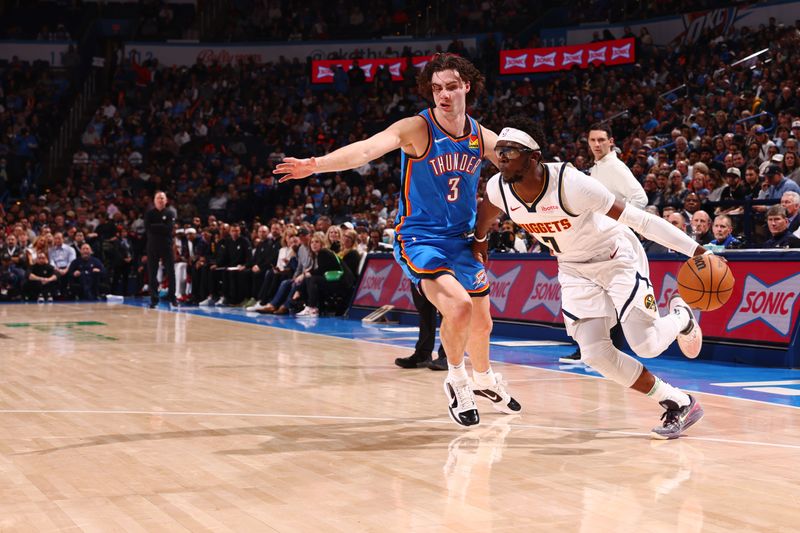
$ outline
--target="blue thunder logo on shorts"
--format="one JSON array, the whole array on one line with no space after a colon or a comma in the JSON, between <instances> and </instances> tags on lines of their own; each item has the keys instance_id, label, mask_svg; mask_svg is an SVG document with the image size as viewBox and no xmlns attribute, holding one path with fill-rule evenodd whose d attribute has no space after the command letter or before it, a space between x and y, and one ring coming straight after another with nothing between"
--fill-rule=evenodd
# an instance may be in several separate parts
<instances>
[{"instance_id":1,"label":"blue thunder logo on shorts","mask_svg":"<svg viewBox=\"0 0 800 533\"><path fill-rule=\"evenodd\" d=\"M399 237L406 240L415 237L445 238L465 234L473 229L477 208L477 191L483 154L483 143L479 126L475 120L467 115L470 131L461 137L452 137L438 123L431 109L419 113L427 122L429 137L427 151L418 158L411 157L403 152L401 156L401 196L396 225L396 231Z\"/></svg>"}]
</instances>

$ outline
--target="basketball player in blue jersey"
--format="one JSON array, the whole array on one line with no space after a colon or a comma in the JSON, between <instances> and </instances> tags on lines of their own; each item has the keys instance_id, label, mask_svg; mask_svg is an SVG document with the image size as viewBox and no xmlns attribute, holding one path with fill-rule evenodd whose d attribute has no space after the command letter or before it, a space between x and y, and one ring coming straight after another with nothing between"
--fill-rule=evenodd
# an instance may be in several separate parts
<instances>
[{"instance_id":1,"label":"basketball player in blue jersey","mask_svg":"<svg viewBox=\"0 0 800 533\"><path fill-rule=\"evenodd\" d=\"M471 233L477 213L477 193L481 164L484 157L497 164L494 147L498 135L479 124L466 113L467 104L471 104L483 88L484 78L468 60L451 54L436 54L417 76L420 93L433 100L435 106L415 116L400 120L368 139L347 145L324 156L301 159L287 157L276 167L275 174L282 175L280 181L304 178L314 173L333 172L356 168L398 148L402 150L401 202L396 225L395 257L411 281L417 284L442 315L440 334L447 355L449 371L444 384L450 418L463 427L480 423L474 394L490 400L497 411L512 414L521 411L521 405L509 395L499 374L494 374L489 361L489 337L492 327L487 276L482 264L470 252ZM469 353L473 371L474 392L464 365L464 352Z\"/></svg>"},{"instance_id":2,"label":"basketball player in blue jersey","mask_svg":"<svg viewBox=\"0 0 800 533\"><path fill-rule=\"evenodd\" d=\"M697 358L702 346L702 332L689 307L676 293L670 301L670 314L659 317L649 273L649 264L639 240L626 226L655 242L688 256L710 253L688 236L665 221L618 199L601 183L565 163L543 163L540 147L545 145L541 127L530 119L515 117L500 133L495 149L501 171L487 182L485 199L480 205L473 246L477 259L487 258L486 233L493 221L502 211L551 249L558 261L558 277L562 292L562 310L567 333L578 342L584 362L609 379L647 395L660 403L665 410L661 424L650 431L655 439L674 439L703 417L703 410L696 398L659 379L638 361L615 348L609 338L609 328L618 319L631 348L642 358L658 357L675 339L686 357Z\"/></svg>"}]
</instances>

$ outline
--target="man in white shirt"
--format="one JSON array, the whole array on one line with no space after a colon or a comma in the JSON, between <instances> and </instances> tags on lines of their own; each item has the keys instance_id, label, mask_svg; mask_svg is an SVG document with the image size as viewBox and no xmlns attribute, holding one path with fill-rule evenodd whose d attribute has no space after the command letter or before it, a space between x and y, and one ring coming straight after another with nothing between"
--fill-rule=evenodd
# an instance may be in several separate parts
<instances>
[{"instance_id":1,"label":"man in white shirt","mask_svg":"<svg viewBox=\"0 0 800 533\"><path fill-rule=\"evenodd\" d=\"M66 292L67 285L69 280L65 277L71 263L76 259L77 255L74 248L65 244L62 232L56 232L53 236L53 246L48 250L49 262L54 268L59 281L59 287L62 295Z\"/></svg>"},{"instance_id":2,"label":"man in white shirt","mask_svg":"<svg viewBox=\"0 0 800 533\"><path fill-rule=\"evenodd\" d=\"M596 179L603 185L619 200L630 204L640 209L644 209L647 204L648 198L642 186L632 173L625 163L618 159L614 144L614 140L609 123L596 123L590 126L588 138L589 146L596 162L590 169L590 176ZM618 322L609 332L614 345L617 349L622 350L624 345L624 335ZM579 347L573 354L559 358L559 362L569 364L577 364L581 362L581 353Z\"/></svg>"}]
</instances>

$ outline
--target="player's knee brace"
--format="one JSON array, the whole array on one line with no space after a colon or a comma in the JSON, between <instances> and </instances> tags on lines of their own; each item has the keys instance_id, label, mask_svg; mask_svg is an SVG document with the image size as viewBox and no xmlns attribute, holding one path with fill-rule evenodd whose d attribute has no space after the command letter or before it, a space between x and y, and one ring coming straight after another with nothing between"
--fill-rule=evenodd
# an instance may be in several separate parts
<instances>
[{"instance_id":1,"label":"player's knee brace","mask_svg":"<svg viewBox=\"0 0 800 533\"><path fill-rule=\"evenodd\" d=\"M643 367L640 362L616 349L608 338L586 345L581 345L581 360L587 365L595 369L605 377L627 388L632 386L641 374Z\"/></svg>"},{"instance_id":2,"label":"player's knee brace","mask_svg":"<svg viewBox=\"0 0 800 533\"><path fill-rule=\"evenodd\" d=\"M628 342L632 350L639 356L643 358L654 358L661 354L663 350L657 341L651 337L644 336L636 342L629 339Z\"/></svg>"}]
</instances>

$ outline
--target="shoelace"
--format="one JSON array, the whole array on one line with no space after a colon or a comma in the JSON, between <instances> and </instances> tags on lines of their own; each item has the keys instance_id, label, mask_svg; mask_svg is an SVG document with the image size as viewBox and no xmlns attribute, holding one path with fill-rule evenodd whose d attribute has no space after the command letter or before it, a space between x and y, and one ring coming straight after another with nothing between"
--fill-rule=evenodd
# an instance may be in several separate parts
<instances>
[{"instance_id":1,"label":"shoelace","mask_svg":"<svg viewBox=\"0 0 800 533\"><path fill-rule=\"evenodd\" d=\"M452 385L455 392L459 407L462 409L475 409L475 403L474 398L471 393L472 389L468 381L461 385Z\"/></svg>"},{"instance_id":2,"label":"shoelace","mask_svg":"<svg viewBox=\"0 0 800 533\"><path fill-rule=\"evenodd\" d=\"M664 425L665 427L670 424L676 423L678 420L680 412L680 409L675 410L673 409L669 409L664 412L661 417L661 420L664 420Z\"/></svg>"}]
</instances>

